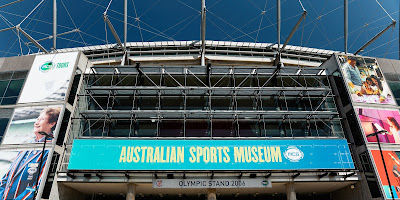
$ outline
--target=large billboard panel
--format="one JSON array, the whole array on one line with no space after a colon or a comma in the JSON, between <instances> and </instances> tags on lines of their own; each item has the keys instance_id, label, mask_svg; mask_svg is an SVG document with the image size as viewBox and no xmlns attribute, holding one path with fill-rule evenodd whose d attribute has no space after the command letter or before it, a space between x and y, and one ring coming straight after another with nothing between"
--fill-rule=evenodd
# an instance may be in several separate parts
<instances>
[{"instance_id":1,"label":"large billboard panel","mask_svg":"<svg viewBox=\"0 0 400 200\"><path fill-rule=\"evenodd\" d=\"M35 191L39 188L40 184L45 180L44 172L45 170L49 152L51 150L45 150L44 152L41 150L35 150L13 151L2 150L0 153L0 175L1 179L0 186L0 199L33 199Z\"/></svg>"},{"instance_id":2,"label":"large billboard panel","mask_svg":"<svg viewBox=\"0 0 400 200\"><path fill-rule=\"evenodd\" d=\"M371 150L372 155L381 181L381 185L385 194L386 199L392 199L392 198L398 199L400 196L400 158L399 160L400 155L400 151L382 151L383 157L385 161L386 166L386 170L388 175L387 177L385 170L385 166L383 164L381 152L378 150ZM389 181L391 186L393 194L393 198L392 196L390 190L389 183Z\"/></svg>"},{"instance_id":3,"label":"large billboard panel","mask_svg":"<svg viewBox=\"0 0 400 200\"><path fill-rule=\"evenodd\" d=\"M50 106L42 106L24 107L16 108L14 111L13 117L3 138L2 144L18 144L39 143L43 143L45 138L40 132L44 132L56 138L57 134L56 130L57 124L61 119L63 113L64 107L60 105L54 105ZM52 139L50 138L46 141L51 143Z\"/></svg>"},{"instance_id":4,"label":"large billboard panel","mask_svg":"<svg viewBox=\"0 0 400 200\"><path fill-rule=\"evenodd\" d=\"M350 56L338 55L339 64L346 86L348 90L351 95L351 99L355 102L367 103L396 105L396 103L391 92L386 80L385 79L378 63L375 58L370 58Z\"/></svg>"},{"instance_id":5,"label":"large billboard panel","mask_svg":"<svg viewBox=\"0 0 400 200\"><path fill-rule=\"evenodd\" d=\"M65 100L67 91L69 86L71 77L75 67L79 52L70 52L72 53L52 54L40 55L36 56L31 69L20 96L18 103L42 102L55 101L61 101Z\"/></svg>"},{"instance_id":6,"label":"large billboard panel","mask_svg":"<svg viewBox=\"0 0 400 200\"><path fill-rule=\"evenodd\" d=\"M347 141L343 139L309 140L108 140L104 139L100 140L79 139L74 140L68 168L70 170L287 170L310 169L353 169L354 167Z\"/></svg>"},{"instance_id":7,"label":"large billboard panel","mask_svg":"<svg viewBox=\"0 0 400 200\"><path fill-rule=\"evenodd\" d=\"M393 143L400 144L400 114L398 110L386 110L378 109L360 108L356 108L365 136L368 136L379 131L387 131L380 134L378 134L379 140L382 143ZM376 135L371 137L367 137L367 142L377 142Z\"/></svg>"}]
</instances>

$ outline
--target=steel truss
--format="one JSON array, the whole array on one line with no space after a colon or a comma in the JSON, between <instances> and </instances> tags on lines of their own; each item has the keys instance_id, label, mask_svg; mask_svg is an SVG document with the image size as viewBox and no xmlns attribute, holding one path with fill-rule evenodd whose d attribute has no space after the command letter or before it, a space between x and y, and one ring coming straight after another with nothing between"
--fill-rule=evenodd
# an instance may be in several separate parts
<instances>
[{"instance_id":1,"label":"steel truss","mask_svg":"<svg viewBox=\"0 0 400 200\"><path fill-rule=\"evenodd\" d=\"M274 126L280 130L285 130L281 137L295 137L293 129L300 127L310 133L309 136L320 136L318 132L325 132L321 136L342 136L342 131L337 129L333 124L340 124L338 115L331 90L323 69L319 68L293 67L286 67L279 69L275 67L243 66L142 66L138 63L134 66L94 66L89 73L85 75L86 84L79 96L80 106L79 111L80 115L73 119L81 122L81 132L83 136L93 136L92 132L100 131L102 136L109 136L110 129L120 126L129 126L129 136L140 136L137 132L138 127L144 123L154 123L157 131L153 136L162 137L159 133L167 125L174 124L181 130L179 136L185 137L190 136L189 129L198 124L205 124L207 134L202 136L213 136L214 126L229 125L226 129L231 129L231 137L243 137L240 133L240 126L250 129L256 128L257 136L268 136L268 126Z\"/></svg>"}]
</instances>

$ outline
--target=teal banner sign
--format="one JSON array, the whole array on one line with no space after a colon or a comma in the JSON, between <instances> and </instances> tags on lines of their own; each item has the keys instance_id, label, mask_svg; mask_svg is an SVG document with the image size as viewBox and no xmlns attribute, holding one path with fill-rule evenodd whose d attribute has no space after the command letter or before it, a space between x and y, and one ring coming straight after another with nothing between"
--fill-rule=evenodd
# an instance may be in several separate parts
<instances>
[{"instance_id":1,"label":"teal banner sign","mask_svg":"<svg viewBox=\"0 0 400 200\"><path fill-rule=\"evenodd\" d=\"M353 169L354 167L350 152L346 140L342 139L310 140L117 140L95 139L78 139L73 141L73 146L68 167L69 170L285 170L308 169Z\"/></svg>"}]
</instances>

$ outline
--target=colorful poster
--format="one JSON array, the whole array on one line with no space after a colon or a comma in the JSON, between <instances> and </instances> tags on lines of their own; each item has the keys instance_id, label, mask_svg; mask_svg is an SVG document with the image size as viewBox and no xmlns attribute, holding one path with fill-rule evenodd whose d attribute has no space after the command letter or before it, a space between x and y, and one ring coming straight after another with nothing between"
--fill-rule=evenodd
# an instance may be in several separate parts
<instances>
[{"instance_id":1,"label":"colorful poster","mask_svg":"<svg viewBox=\"0 0 400 200\"><path fill-rule=\"evenodd\" d=\"M400 158L399 160L400 152L398 151L382 151L383 155L383 159L385 160L386 168L388 174L389 180L388 179L386 174L384 165L383 164L382 157L379 150L371 150L372 155L379 175L384 192L387 199L392 199L391 193L390 191L389 182L390 180L390 183L394 197L396 199L400 197Z\"/></svg>"},{"instance_id":2,"label":"colorful poster","mask_svg":"<svg viewBox=\"0 0 400 200\"><path fill-rule=\"evenodd\" d=\"M377 142L376 136L370 135L380 131L382 131L378 135L379 141L382 143L393 143L400 144L400 114L398 110L380 110L376 109L356 108L356 113L357 111L363 130L368 142Z\"/></svg>"},{"instance_id":3,"label":"colorful poster","mask_svg":"<svg viewBox=\"0 0 400 200\"><path fill-rule=\"evenodd\" d=\"M383 104L387 104L396 105L393 96L380 68L375 58L369 58L349 56L339 55L338 57L340 69L341 69L344 81L351 95L351 99L355 102L370 103Z\"/></svg>"},{"instance_id":4,"label":"colorful poster","mask_svg":"<svg viewBox=\"0 0 400 200\"><path fill-rule=\"evenodd\" d=\"M43 174L47 161L49 150L41 151L43 150L34 150L14 151L10 151L2 150L0 153L0 175L1 179L0 186L0 199L33 199L35 191L38 189L41 183L46 178L42 178Z\"/></svg>"},{"instance_id":5,"label":"colorful poster","mask_svg":"<svg viewBox=\"0 0 400 200\"><path fill-rule=\"evenodd\" d=\"M16 144L39 143L43 143L45 138L43 132L54 137L58 136L55 131L60 116L62 116L63 106L59 105L53 106L44 106L26 107L16 108L11 122L3 138L2 144ZM47 142L52 142L52 138L48 137Z\"/></svg>"},{"instance_id":6,"label":"colorful poster","mask_svg":"<svg viewBox=\"0 0 400 200\"><path fill-rule=\"evenodd\" d=\"M66 97L67 90L73 73L78 55L79 52L70 52L72 53L52 54L40 55L36 56L20 96L18 103L44 102L51 101L64 101Z\"/></svg>"},{"instance_id":7,"label":"colorful poster","mask_svg":"<svg viewBox=\"0 0 400 200\"><path fill-rule=\"evenodd\" d=\"M289 170L312 169L354 169L354 166L346 139L298 140L110 140L104 139L100 140L80 139L75 139L73 145L68 168L70 170Z\"/></svg>"}]
</instances>

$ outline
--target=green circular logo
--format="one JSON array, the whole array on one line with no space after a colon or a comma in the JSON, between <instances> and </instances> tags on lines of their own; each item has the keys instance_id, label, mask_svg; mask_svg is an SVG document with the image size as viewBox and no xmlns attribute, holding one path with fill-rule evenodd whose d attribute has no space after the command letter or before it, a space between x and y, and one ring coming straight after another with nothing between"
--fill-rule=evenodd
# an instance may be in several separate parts
<instances>
[{"instance_id":1,"label":"green circular logo","mask_svg":"<svg viewBox=\"0 0 400 200\"><path fill-rule=\"evenodd\" d=\"M42 65L39 67L40 71L45 72L47 72L51 70L54 66L53 62L52 61L48 61L46 62Z\"/></svg>"}]
</instances>

